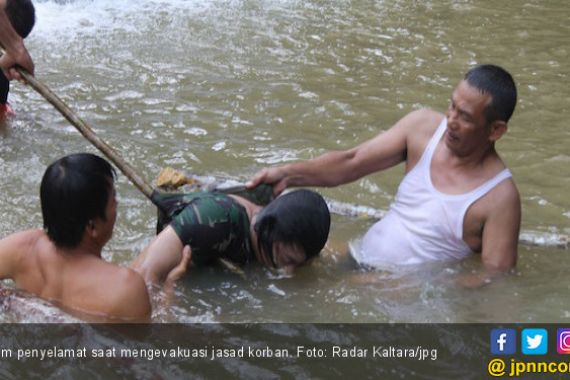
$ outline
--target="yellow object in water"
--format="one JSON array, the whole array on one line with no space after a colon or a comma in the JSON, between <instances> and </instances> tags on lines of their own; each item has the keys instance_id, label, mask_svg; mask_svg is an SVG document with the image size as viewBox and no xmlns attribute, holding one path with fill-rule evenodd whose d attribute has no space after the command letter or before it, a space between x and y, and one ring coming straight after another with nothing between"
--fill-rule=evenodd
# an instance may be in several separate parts
<instances>
[{"instance_id":1,"label":"yellow object in water","mask_svg":"<svg viewBox=\"0 0 570 380\"><path fill-rule=\"evenodd\" d=\"M167 167L162 169L157 179L157 186L164 189L169 189L173 190L187 184L194 184L195 180L185 175L181 172L174 169L170 167Z\"/></svg>"}]
</instances>

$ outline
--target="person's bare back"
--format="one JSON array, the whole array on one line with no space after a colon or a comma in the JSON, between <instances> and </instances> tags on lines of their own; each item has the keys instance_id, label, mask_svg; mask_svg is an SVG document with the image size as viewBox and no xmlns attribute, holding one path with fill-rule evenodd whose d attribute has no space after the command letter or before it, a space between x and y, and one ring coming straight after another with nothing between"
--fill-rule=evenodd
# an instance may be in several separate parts
<instances>
[{"instance_id":1,"label":"person's bare back","mask_svg":"<svg viewBox=\"0 0 570 380\"><path fill-rule=\"evenodd\" d=\"M145 321L150 318L151 308L148 291L142 277L133 270L102 260L101 253L104 246L110 240L115 223L117 202L115 198L114 181L114 172L110 164L101 158L90 154L77 154L63 157L48 167L41 182L40 191L44 228L17 232L0 240L0 279L12 279L18 287L53 303L86 320Z\"/></svg>"},{"instance_id":2,"label":"person's bare back","mask_svg":"<svg viewBox=\"0 0 570 380\"><path fill-rule=\"evenodd\" d=\"M145 321L150 317L150 302L146 286L141 276L129 268L119 266L106 262L99 257L87 252L79 252L77 248L71 252L59 249L53 244L43 230L29 230L14 234L0 242L0 251L2 266L2 277L12 277L17 287L27 291L53 303L71 313L90 320ZM15 275L10 276L3 270L7 268Z\"/></svg>"}]
</instances>

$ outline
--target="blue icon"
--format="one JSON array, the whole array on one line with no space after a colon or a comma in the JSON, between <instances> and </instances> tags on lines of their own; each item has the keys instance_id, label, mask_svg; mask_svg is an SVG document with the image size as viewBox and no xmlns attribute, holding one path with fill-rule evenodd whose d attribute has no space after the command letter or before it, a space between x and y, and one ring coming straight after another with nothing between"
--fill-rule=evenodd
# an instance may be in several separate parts
<instances>
[{"instance_id":1,"label":"blue icon","mask_svg":"<svg viewBox=\"0 0 570 380\"><path fill-rule=\"evenodd\" d=\"M491 346L491 353L497 355L508 355L516 353L516 333L514 329L493 329L491 332L490 344Z\"/></svg>"},{"instance_id":2,"label":"blue icon","mask_svg":"<svg viewBox=\"0 0 570 380\"><path fill-rule=\"evenodd\" d=\"M543 329L523 329L521 336L521 343L522 353L528 355L543 355L547 354L548 348L548 334L547 330Z\"/></svg>"}]
</instances>

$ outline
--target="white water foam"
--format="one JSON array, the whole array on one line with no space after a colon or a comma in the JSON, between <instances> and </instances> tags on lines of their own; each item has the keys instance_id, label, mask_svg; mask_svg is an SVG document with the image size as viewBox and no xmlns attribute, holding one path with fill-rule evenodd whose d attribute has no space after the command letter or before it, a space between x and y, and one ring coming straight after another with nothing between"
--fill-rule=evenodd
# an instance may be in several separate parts
<instances>
[{"instance_id":1,"label":"white water foam","mask_svg":"<svg viewBox=\"0 0 570 380\"><path fill-rule=\"evenodd\" d=\"M108 0L38 0L34 2L36 10L36 24L30 38L60 41L70 40L77 36L91 35L95 36L105 32L121 30L132 32L140 31L141 26L152 23L156 15L167 15L173 18L182 13L186 14L204 12L214 5L215 1L183 0L171 0L167 1L155 0L122 1Z\"/></svg>"}]
</instances>

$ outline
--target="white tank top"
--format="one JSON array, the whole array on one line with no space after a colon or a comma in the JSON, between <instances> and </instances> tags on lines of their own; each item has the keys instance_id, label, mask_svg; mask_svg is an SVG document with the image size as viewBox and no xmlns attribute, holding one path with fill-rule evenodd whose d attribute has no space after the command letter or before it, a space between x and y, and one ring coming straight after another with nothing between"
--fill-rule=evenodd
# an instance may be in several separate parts
<instances>
[{"instance_id":1,"label":"white tank top","mask_svg":"<svg viewBox=\"0 0 570 380\"><path fill-rule=\"evenodd\" d=\"M431 180L430 169L433 154L447 127L447 119L444 118L428 144L418 163L403 179L388 213L367 232L362 241L361 247L351 253L359 263L375 266L407 264L416 264L435 260L462 259L470 254L471 250L463 239L463 222L465 214L470 205L483 196L505 179L511 177L510 171L506 168L494 177L475 189L464 194L452 195L442 193L435 188Z\"/></svg>"}]
</instances>

